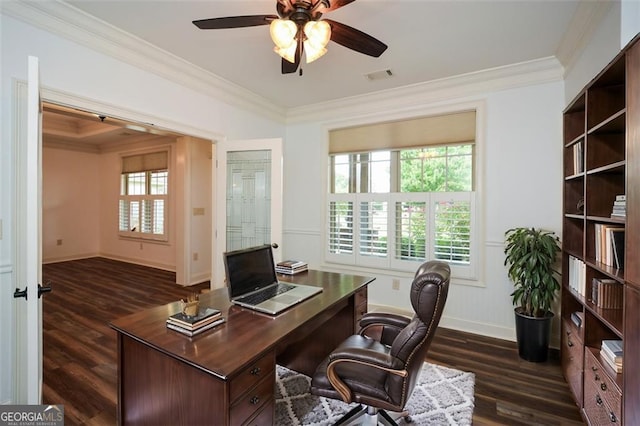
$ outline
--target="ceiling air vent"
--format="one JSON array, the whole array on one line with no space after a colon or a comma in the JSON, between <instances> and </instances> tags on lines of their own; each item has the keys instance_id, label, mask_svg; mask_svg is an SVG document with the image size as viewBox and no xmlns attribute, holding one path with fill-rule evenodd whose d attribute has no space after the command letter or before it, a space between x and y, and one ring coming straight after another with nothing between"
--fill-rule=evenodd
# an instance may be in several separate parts
<instances>
[{"instance_id":1,"label":"ceiling air vent","mask_svg":"<svg viewBox=\"0 0 640 426\"><path fill-rule=\"evenodd\" d=\"M392 71L390 69L386 69L386 70L377 71L366 74L365 75L366 78L371 81L386 79L392 77L393 75Z\"/></svg>"}]
</instances>

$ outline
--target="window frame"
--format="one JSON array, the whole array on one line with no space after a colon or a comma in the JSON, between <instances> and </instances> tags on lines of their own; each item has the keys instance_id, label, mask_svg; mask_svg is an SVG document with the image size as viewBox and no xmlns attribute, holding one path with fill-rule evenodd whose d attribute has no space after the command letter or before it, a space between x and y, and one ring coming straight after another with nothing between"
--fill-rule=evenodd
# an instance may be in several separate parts
<instances>
[{"instance_id":1,"label":"window frame","mask_svg":"<svg viewBox=\"0 0 640 426\"><path fill-rule=\"evenodd\" d=\"M154 153L166 152L167 158L167 165L166 169L152 170L145 170L119 173L117 217L118 229L118 237L122 239L151 242L165 243L169 243L169 234L170 198L172 190L171 168L171 151L170 147L159 147L155 149L131 153L120 153L120 164L123 164L124 158L137 155L156 154ZM160 234L138 231L124 231L120 229L120 206L123 201L129 206L128 217L131 224L131 215L130 208L131 202L139 202L140 210L145 201L151 203L153 209L156 200L162 200L164 205L163 212L164 233ZM136 173L145 173L145 194L138 194L132 195L126 194L122 194L122 188L124 175L130 175ZM152 177L153 173L167 171L166 194L151 194ZM153 230L155 223L152 217L150 226Z\"/></svg>"},{"instance_id":2,"label":"window frame","mask_svg":"<svg viewBox=\"0 0 640 426\"><path fill-rule=\"evenodd\" d=\"M470 225L472 230L469 241L470 263L466 266L451 263L453 280L457 283L473 286L485 286L482 276L484 256L480 249L484 233L482 226L484 222L482 206L483 192L483 168L486 101L478 100L460 104L441 107L416 113L408 117L403 114L380 114L377 118L361 119L347 123L343 121L333 124L327 123L325 129L327 133L326 180L324 211L323 253L325 265L330 268L343 268L348 266L350 270L375 271L384 271L393 270L403 273L413 274L420 263L412 260L393 259L395 247L390 244L388 248L388 263L381 263L374 265L358 263L356 257L357 248L349 255L331 253L329 244L331 220L329 213L330 201L352 201L353 194L332 194L334 184L330 134L335 130L351 127L366 126L380 122L411 120L415 117L441 115L473 110L475 114L475 139L467 142L473 143L472 150L473 160L471 166L472 191L459 193L455 192L432 193L431 199L435 201L453 197L454 201L461 197L467 197L470 203ZM430 200L427 211L429 226L427 240L428 259L433 259L435 222ZM391 189L399 188L399 167L394 170L392 166L391 175ZM425 147L441 145L459 145L465 143L460 141L425 145ZM424 197L424 193L396 193L419 198ZM389 211L394 211L397 196L393 195L394 204L390 204ZM387 149L392 151L392 164L395 146L389 146ZM342 150L334 154L348 154ZM354 229L354 238L360 230ZM372 151L386 148L375 147ZM358 213L354 211L354 220Z\"/></svg>"}]
</instances>

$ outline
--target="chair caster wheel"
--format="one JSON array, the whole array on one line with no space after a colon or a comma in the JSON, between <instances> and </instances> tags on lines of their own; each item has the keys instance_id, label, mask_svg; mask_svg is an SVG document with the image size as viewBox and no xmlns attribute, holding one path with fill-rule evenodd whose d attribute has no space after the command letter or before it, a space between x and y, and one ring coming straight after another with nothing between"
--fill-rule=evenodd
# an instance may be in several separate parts
<instances>
[{"instance_id":1,"label":"chair caster wheel","mask_svg":"<svg viewBox=\"0 0 640 426\"><path fill-rule=\"evenodd\" d=\"M404 419L405 422L408 423L413 423L413 420L411 416L405 416Z\"/></svg>"}]
</instances>

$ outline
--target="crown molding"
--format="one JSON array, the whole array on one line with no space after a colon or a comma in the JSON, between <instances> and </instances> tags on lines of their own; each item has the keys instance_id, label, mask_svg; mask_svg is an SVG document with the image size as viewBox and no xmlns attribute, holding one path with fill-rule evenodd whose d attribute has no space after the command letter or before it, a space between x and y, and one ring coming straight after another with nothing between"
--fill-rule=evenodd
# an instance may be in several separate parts
<instances>
[{"instance_id":1,"label":"crown molding","mask_svg":"<svg viewBox=\"0 0 640 426\"><path fill-rule=\"evenodd\" d=\"M565 76L569 73L593 36L602 21L608 13L614 2L610 1L580 1L565 33L559 45L555 55L563 66L565 70Z\"/></svg>"},{"instance_id":2,"label":"crown molding","mask_svg":"<svg viewBox=\"0 0 640 426\"><path fill-rule=\"evenodd\" d=\"M149 43L100 20L62 1L19 1L2 1L2 13L75 42L186 87L236 107L247 110L281 123L285 121L287 111L253 92L203 69Z\"/></svg>"},{"instance_id":3,"label":"crown molding","mask_svg":"<svg viewBox=\"0 0 640 426\"><path fill-rule=\"evenodd\" d=\"M383 111L407 109L422 105L466 97L488 92L496 91L562 80L563 76L563 67L554 56L540 59L518 63L460 75L352 97L310 105L289 110L287 117L287 124L309 121L326 121L347 115L366 115Z\"/></svg>"}]
</instances>

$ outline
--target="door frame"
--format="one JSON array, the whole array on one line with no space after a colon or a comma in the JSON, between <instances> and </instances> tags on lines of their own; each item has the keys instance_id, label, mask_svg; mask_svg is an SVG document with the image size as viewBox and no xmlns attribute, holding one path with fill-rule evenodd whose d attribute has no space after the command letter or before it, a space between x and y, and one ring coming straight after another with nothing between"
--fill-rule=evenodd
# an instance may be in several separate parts
<instances>
[{"instance_id":1,"label":"door frame","mask_svg":"<svg viewBox=\"0 0 640 426\"><path fill-rule=\"evenodd\" d=\"M214 153L216 142L225 138L222 134L182 124L163 118L142 113L118 106L71 94L58 91L40 86L40 102L46 102L80 110L99 113L134 123L153 123L154 127L160 129L208 140L212 143ZM19 343L17 335L13 334L12 339L13 343L12 364L16 370L14 374L14 390L13 395L14 401L24 401L27 397L30 404L39 404L41 397L42 373L42 358L40 357L40 367L36 379L28 379L32 382L39 380L38 395L34 395L32 390L26 389L19 383L18 375L23 374L27 366L26 359L33 350ZM26 140L24 117L21 110L26 107L26 99L21 99L28 91L27 81L21 80L16 80L14 86L16 88L12 108L15 119L13 123L13 135L16 135L16 140ZM20 271L22 268L21 263L26 261L16 238L14 238L14 250L16 261L15 286L22 287L26 283L25 278ZM14 198L16 202L14 211L16 226L21 226L20 223L26 215L26 207L19 192ZM23 182L23 190L26 185L24 178L28 172L18 165L14 172L17 182ZM18 318L27 308L20 303L14 303L14 318ZM27 333L27 326L16 321L14 333L23 333ZM184 229L178 232L187 232L191 226L191 215L186 215L184 222ZM15 144L16 153L14 160L19 160L27 153L17 152L21 145ZM212 185L212 211L215 211L216 187ZM40 200L37 215L42 218L42 205ZM216 265L212 264L211 276L214 277L216 273L215 269ZM176 262L182 261L185 257L176 254ZM37 296L29 292L27 297L39 300ZM42 342L42 329L40 326L38 341ZM42 257L41 252L38 261L41 272L42 262ZM215 252L215 238L212 238L212 252ZM41 162L36 173L42 174ZM42 235L39 235L39 245L42 246ZM40 125L38 138L42 136L42 129ZM38 282L34 285L41 284L38 276ZM214 230L215 222L211 224ZM39 305L40 312L43 307Z\"/></svg>"},{"instance_id":2,"label":"door frame","mask_svg":"<svg viewBox=\"0 0 640 426\"><path fill-rule=\"evenodd\" d=\"M217 264L212 269L217 271L217 275L214 275L211 284L211 289L224 287L225 273L222 254L226 248L226 188L227 182L226 153L232 151L246 151L271 150L272 154L271 159L272 163L271 172L272 201L271 206L271 244L277 244L273 248L282 247L283 231L282 213L283 203L283 138L267 138L263 139L234 140L232 141L222 140L217 144L215 180L214 186L217 186L216 193L220 194L220 201L216 206L214 239L217 249L212 250L212 264ZM281 250L274 250L274 260L277 262L281 260Z\"/></svg>"}]
</instances>

